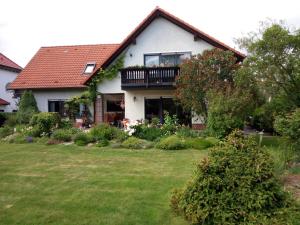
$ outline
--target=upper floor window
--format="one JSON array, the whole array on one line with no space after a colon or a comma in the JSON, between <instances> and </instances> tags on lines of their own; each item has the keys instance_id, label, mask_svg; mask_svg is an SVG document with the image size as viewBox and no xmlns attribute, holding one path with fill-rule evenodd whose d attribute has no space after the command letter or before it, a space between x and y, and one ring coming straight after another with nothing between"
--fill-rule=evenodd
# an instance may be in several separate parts
<instances>
[{"instance_id":1,"label":"upper floor window","mask_svg":"<svg viewBox=\"0 0 300 225\"><path fill-rule=\"evenodd\" d=\"M96 63L87 63L84 71L84 74L89 74L93 72L95 68Z\"/></svg>"},{"instance_id":2,"label":"upper floor window","mask_svg":"<svg viewBox=\"0 0 300 225\"><path fill-rule=\"evenodd\" d=\"M182 52L180 53L167 53L149 54L145 54L144 57L144 62L145 66L149 67L160 66L176 66L182 63L185 59L189 59L191 56L191 52Z\"/></svg>"}]
</instances>

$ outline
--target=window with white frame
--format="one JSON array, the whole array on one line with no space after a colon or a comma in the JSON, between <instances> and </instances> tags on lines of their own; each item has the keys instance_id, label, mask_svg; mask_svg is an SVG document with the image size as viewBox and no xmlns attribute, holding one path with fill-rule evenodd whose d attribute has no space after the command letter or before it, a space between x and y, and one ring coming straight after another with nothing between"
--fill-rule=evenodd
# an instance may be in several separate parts
<instances>
[{"instance_id":1,"label":"window with white frame","mask_svg":"<svg viewBox=\"0 0 300 225\"><path fill-rule=\"evenodd\" d=\"M84 70L84 74L90 74L94 71L96 63L87 63L85 69Z\"/></svg>"},{"instance_id":2,"label":"window with white frame","mask_svg":"<svg viewBox=\"0 0 300 225\"><path fill-rule=\"evenodd\" d=\"M163 53L149 54L145 54L144 57L144 65L148 67L163 66L176 66L180 64L185 60L191 58L191 52L177 52L175 53Z\"/></svg>"}]
</instances>

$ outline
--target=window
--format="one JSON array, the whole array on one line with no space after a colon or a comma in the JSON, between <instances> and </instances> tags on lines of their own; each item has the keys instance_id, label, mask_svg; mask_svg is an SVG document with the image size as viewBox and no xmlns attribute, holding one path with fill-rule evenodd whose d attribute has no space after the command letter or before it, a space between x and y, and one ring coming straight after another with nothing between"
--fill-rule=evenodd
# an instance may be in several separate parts
<instances>
[{"instance_id":1,"label":"window","mask_svg":"<svg viewBox=\"0 0 300 225\"><path fill-rule=\"evenodd\" d=\"M95 63L87 63L84 71L84 74L89 74L93 72L95 67Z\"/></svg>"},{"instance_id":2,"label":"window","mask_svg":"<svg viewBox=\"0 0 300 225\"><path fill-rule=\"evenodd\" d=\"M121 101L109 100L107 100L107 112L120 112L124 111L121 106Z\"/></svg>"},{"instance_id":3,"label":"window","mask_svg":"<svg viewBox=\"0 0 300 225\"><path fill-rule=\"evenodd\" d=\"M191 52L183 52L181 53L168 53L150 54L146 54L144 57L144 62L145 66L149 67L160 66L176 66L182 63L185 59L189 59L191 56Z\"/></svg>"},{"instance_id":4,"label":"window","mask_svg":"<svg viewBox=\"0 0 300 225\"><path fill-rule=\"evenodd\" d=\"M49 100L48 103L48 112L55 112L59 113L62 117L64 117L68 114L66 114L66 110L64 106L64 100Z\"/></svg>"},{"instance_id":5,"label":"window","mask_svg":"<svg viewBox=\"0 0 300 225\"><path fill-rule=\"evenodd\" d=\"M145 56L145 65L151 67L160 65L159 64L159 56L157 55L149 55Z\"/></svg>"}]
</instances>

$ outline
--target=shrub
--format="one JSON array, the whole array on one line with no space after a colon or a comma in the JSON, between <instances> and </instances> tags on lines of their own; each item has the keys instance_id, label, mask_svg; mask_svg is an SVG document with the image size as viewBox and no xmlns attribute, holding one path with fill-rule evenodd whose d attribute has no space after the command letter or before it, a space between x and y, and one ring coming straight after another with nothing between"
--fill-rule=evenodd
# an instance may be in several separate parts
<instances>
[{"instance_id":1,"label":"shrub","mask_svg":"<svg viewBox=\"0 0 300 225\"><path fill-rule=\"evenodd\" d=\"M73 122L70 120L62 119L60 123L60 126L59 127L63 129L69 129L73 127Z\"/></svg>"},{"instance_id":2,"label":"shrub","mask_svg":"<svg viewBox=\"0 0 300 225\"><path fill-rule=\"evenodd\" d=\"M215 145L213 144L209 141L203 138L187 138L186 141L186 145L191 148L200 150L209 148Z\"/></svg>"},{"instance_id":3,"label":"shrub","mask_svg":"<svg viewBox=\"0 0 300 225\"><path fill-rule=\"evenodd\" d=\"M30 120L34 114L38 112L38 109L36 101L32 92L33 91L24 91L24 92L21 97L19 104L19 109L17 113L17 119L19 123L25 123L25 124L29 123Z\"/></svg>"},{"instance_id":4,"label":"shrub","mask_svg":"<svg viewBox=\"0 0 300 225\"><path fill-rule=\"evenodd\" d=\"M171 135L175 133L179 127L178 120L178 119L176 115L171 116L168 112L165 112L164 118L164 122L161 128L163 135Z\"/></svg>"},{"instance_id":5,"label":"shrub","mask_svg":"<svg viewBox=\"0 0 300 225\"><path fill-rule=\"evenodd\" d=\"M35 138L31 137L32 136L27 136L23 134L17 133L15 133L11 135L6 137L4 140L5 141L9 143L22 144L26 143L30 143L35 142Z\"/></svg>"},{"instance_id":6,"label":"shrub","mask_svg":"<svg viewBox=\"0 0 300 225\"><path fill-rule=\"evenodd\" d=\"M11 127L15 127L18 123L17 114L15 113L7 113L6 118L7 116L7 118L4 124L7 126Z\"/></svg>"},{"instance_id":7,"label":"shrub","mask_svg":"<svg viewBox=\"0 0 300 225\"><path fill-rule=\"evenodd\" d=\"M84 146L92 142L93 142L93 137L89 134L82 132L81 132L77 134L76 135L74 139L75 144L79 146Z\"/></svg>"},{"instance_id":8,"label":"shrub","mask_svg":"<svg viewBox=\"0 0 300 225\"><path fill-rule=\"evenodd\" d=\"M72 130L68 129L58 129L53 132L52 137L53 139L65 142L70 142L72 140L72 136L73 136Z\"/></svg>"},{"instance_id":9,"label":"shrub","mask_svg":"<svg viewBox=\"0 0 300 225\"><path fill-rule=\"evenodd\" d=\"M291 141L300 143L300 108L297 108L296 110L283 116L277 116L275 120L274 126L276 131L283 136L284 136L290 139Z\"/></svg>"},{"instance_id":10,"label":"shrub","mask_svg":"<svg viewBox=\"0 0 300 225\"><path fill-rule=\"evenodd\" d=\"M156 148L166 150L177 150L184 149L188 148L188 145L180 138L174 135L162 139L156 144Z\"/></svg>"},{"instance_id":11,"label":"shrub","mask_svg":"<svg viewBox=\"0 0 300 225\"><path fill-rule=\"evenodd\" d=\"M96 147L104 147L109 145L109 141L106 139L104 139L100 141L96 144Z\"/></svg>"},{"instance_id":12,"label":"shrub","mask_svg":"<svg viewBox=\"0 0 300 225\"><path fill-rule=\"evenodd\" d=\"M4 138L12 134L13 133L13 129L7 126L3 126L5 127L0 127L0 139L3 138Z\"/></svg>"},{"instance_id":13,"label":"shrub","mask_svg":"<svg viewBox=\"0 0 300 225\"><path fill-rule=\"evenodd\" d=\"M209 100L208 114L207 121L207 129L210 135L214 136L218 138L223 138L235 129L242 129L244 125L244 122L251 112L253 108L253 104L252 95L246 91L238 90L233 90L229 88L225 93L221 92L211 91L208 96Z\"/></svg>"},{"instance_id":14,"label":"shrub","mask_svg":"<svg viewBox=\"0 0 300 225\"><path fill-rule=\"evenodd\" d=\"M214 146L217 145L220 141L220 140L214 137L206 137L205 140L209 142Z\"/></svg>"},{"instance_id":15,"label":"shrub","mask_svg":"<svg viewBox=\"0 0 300 225\"><path fill-rule=\"evenodd\" d=\"M40 136L49 135L53 132L54 129L58 127L61 121L60 117L58 113L48 112L40 112L42 113L34 114L31 119L30 124L31 125L36 128L40 132Z\"/></svg>"},{"instance_id":16,"label":"shrub","mask_svg":"<svg viewBox=\"0 0 300 225\"><path fill-rule=\"evenodd\" d=\"M91 135L96 141L105 139L107 140L111 140L115 137L116 137L118 131L117 130L118 128L110 126L111 125L105 124L101 124L92 128L90 132Z\"/></svg>"},{"instance_id":17,"label":"shrub","mask_svg":"<svg viewBox=\"0 0 300 225\"><path fill-rule=\"evenodd\" d=\"M226 224L230 225L239 224L286 224L286 218L284 212L287 211L291 203L290 196L284 191L279 182L274 175L274 169L271 156L263 149L258 147L254 140L244 138L242 132L234 131L228 138L224 144L214 148L209 154L207 159L204 159L197 167L196 173L192 181L187 184L185 188L174 192L171 199L171 206L174 211L182 216L193 224Z\"/></svg>"},{"instance_id":18,"label":"shrub","mask_svg":"<svg viewBox=\"0 0 300 225\"><path fill-rule=\"evenodd\" d=\"M153 147L151 146L153 145L149 142L145 140L134 137L129 137L128 139L124 141L121 145L121 147L131 149L145 149Z\"/></svg>"},{"instance_id":19,"label":"shrub","mask_svg":"<svg viewBox=\"0 0 300 225\"><path fill-rule=\"evenodd\" d=\"M161 129L157 127L153 127L147 126L143 124L141 124L133 127L135 131L133 134L134 136L138 138L143 139L150 141L153 141L159 138L163 135L163 133Z\"/></svg>"},{"instance_id":20,"label":"shrub","mask_svg":"<svg viewBox=\"0 0 300 225\"><path fill-rule=\"evenodd\" d=\"M7 118L6 114L4 113L0 113L0 127L3 125Z\"/></svg>"},{"instance_id":21,"label":"shrub","mask_svg":"<svg viewBox=\"0 0 300 225\"><path fill-rule=\"evenodd\" d=\"M176 135L180 137L190 137L194 138L199 136L199 132L198 132L194 130L189 127L186 127L184 126L182 127L176 131Z\"/></svg>"}]
</instances>

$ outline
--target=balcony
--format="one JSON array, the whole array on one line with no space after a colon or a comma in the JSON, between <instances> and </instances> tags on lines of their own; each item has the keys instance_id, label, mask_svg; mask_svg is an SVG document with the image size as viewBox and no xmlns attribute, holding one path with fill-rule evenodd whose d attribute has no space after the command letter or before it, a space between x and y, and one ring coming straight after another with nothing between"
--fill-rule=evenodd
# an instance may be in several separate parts
<instances>
[{"instance_id":1,"label":"balcony","mask_svg":"<svg viewBox=\"0 0 300 225\"><path fill-rule=\"evenodd\" d=\"M133 89L145 89L143 88L156 89L163 88L174 89L176 82L176 78L179 74L179 67L145 67L143 68L127 68L121 69L121 86L122 90Z\"/></svg>"}]
</instances>

